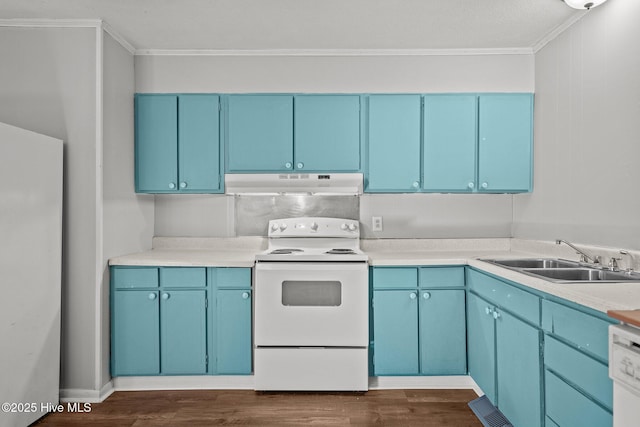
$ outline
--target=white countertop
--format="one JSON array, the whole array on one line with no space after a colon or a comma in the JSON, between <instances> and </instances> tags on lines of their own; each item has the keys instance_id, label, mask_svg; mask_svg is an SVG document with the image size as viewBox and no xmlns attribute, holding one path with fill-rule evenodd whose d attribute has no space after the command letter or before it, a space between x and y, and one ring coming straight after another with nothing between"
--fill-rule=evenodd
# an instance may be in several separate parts
<instances>
[{"instance_id":1,"label":"white countertop","mask_svg":"<svg viewBox=\"0 0 640 427\"><path fill-rule=\"evenodd\" d=\"M563 252L554 245L547 247L539 242L530 245L506 239L395 239L384 241L363 241L362 249L368 254L371 266L391 266L468 265L534 289L586 306L604 313L610 310L630 310L640 308L640 283L554 283L479 260L485 258L559 257L573 259L575 254ZM254 267L255 255L265 249L265 240L260 238L189 239L175 238L155 238L153 250L115 257L109 260L109 265L150 266Z\"/></svg>"}]
</instances>

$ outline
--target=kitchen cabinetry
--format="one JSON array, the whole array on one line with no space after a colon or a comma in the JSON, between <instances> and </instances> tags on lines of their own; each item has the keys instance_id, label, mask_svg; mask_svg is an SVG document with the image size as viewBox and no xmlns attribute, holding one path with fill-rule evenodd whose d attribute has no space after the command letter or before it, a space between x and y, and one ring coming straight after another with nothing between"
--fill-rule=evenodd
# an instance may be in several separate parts
<instances>
[{"instance_id":1,"label":"kitchen cabinetry","mask_svg":"<svg viewBox=\"0 0 640 427\"><path fill-rule=\"evenodd\" d=\"M216 344L211 353L216 355L212 369L212 373L219 374L250 374L252 370L252 317L251 268L211 268L209 271L213 287L216 291L216 302L212 310L215 314L215 326L212 330L211 342Z\"/></svg>"},{"instance_id":2,"label":"kitchen cabinetry","mask_svg":"<svg viewBox=\"0 0 640 427\"><path fill-rule=\"evenodd\" d=\"M420 133L421 125L421 95L369 95L368 100L368 142L366 160L365 192L414 192L420 190L420 159L421 137Z\"/></svg>"},{"instance_id":3,"label":"kitchen cabinetry","mask_svg":"<svg viewBox=\"0 0 640 427\"><path fill-rule=\"evenodd\" d=\"M111 370L113 376L142 375L250 374L252 369L251 344L251 268L161 267L123 267L113 266L111 270L111 307L112 335Z\"/></svg>"},{"instance_id":4,"label":"kitchen cabinetry","mask_svg":"<svg viewBox=\"0 0 640 427\"><path fill-rule=\"evenodd\" d=\"M229 95L228 100L228 119L227 142L228 159L227 172L276 172L280 171L353 172L360 170L360 95Z\"/></svg>"},{"instance_id":5,"label":"kitchen cabinetry","mask_svg":"<svg viewBox=\"0 0 640 427\"><path fill-rule=\"evenodd\" d=\"M532 181L532 150L533 94L443 94L439 95L426 95L424 99L424 110L423 189L432 192L522 192L531 191Z\"/></svg>"},{"instance_id":6,"label":"kitchen cabinetry","mask_svg":"<svg viewBox=\"0 0 640 427\"><path fill-rule=\"evenodd\" d=\"M374 267L372 273L373 279L373 351L374 375L454 375L466 373L465 311L464 267Z\"/></svg>"},{"instance_id":7,"label":"kitchen cabinetry","mask_svg":"<svg viewBox=\"0 0 640 427\"><path fill-rule=\"evenodd\" d=\"M136 191L150 193L174 193L178 192L197 193L214 193L221 192L221 165L219 127L219 96L202 94L180 95L136 94L135 99L135 163Z\"/></svg>"},{"instance_id":8,"label":"kitchen cabinetry","mask_svg":"<svg viewBox=\"0 0 640 427\"><path fill-rule=\"evenodd\" d=\"M616 322L599 313L589 312L584 308L574 308L552 301L542 301L542 325L545 332L545 347L544 351L546 416L559 426L587 425L612 426L612 404L613 386L608 374L608 326Z\"/></svg>"},{"instance_id":9,"label":"kitchen cabinetry","mask_svg":"<svg viewBox=\"0 0 640 427\"><path fill-rule=\"evenodd\" d=\"M540 318L540 298L534 295L487 275L468 268L467 273L468 297L467 306L468 352L469 373L493 404L516 426L542 426L541 383L542 356L541 352L542 334L539 328Z\"/></svg>"},{"instance_id":10,"label":"kitchen cabinetry","mask_svg":"<svg viewBox=\"0 0 640 427\"><path fill-rule=\"evenodd\" d=\"M128 375L191 374L206 374L206 310L207 300L204 268L112 268L112 372L113 376Z\"/></svg>"}]
</instances>

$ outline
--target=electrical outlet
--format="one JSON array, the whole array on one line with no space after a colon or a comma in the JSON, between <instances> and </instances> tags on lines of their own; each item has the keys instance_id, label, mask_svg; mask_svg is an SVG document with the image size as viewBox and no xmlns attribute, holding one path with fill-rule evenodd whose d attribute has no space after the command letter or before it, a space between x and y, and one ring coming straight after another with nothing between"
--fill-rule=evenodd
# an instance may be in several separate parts
<instances>
[{"instance_id":1,"label":"electrical outlet","mask_svg":"<svg viewBox=\"0 0 640 427\"><path fill-rule=\"evenodd\" d=\"M380 232L383 231L383 217L379 216L375 216L373 217L372 218L372 229L374 232L376 231Z\"/></svg>"}]
</instances>

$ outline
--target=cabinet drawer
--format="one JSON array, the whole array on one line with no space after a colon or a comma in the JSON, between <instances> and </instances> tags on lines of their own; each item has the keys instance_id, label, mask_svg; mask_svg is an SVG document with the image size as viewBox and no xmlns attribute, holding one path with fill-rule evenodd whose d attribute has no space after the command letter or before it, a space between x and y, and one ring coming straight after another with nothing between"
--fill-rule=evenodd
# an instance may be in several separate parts
<instances>
[{"instance_id":1,"label":"cabinet drawer","mask_svg":"<svg viewBox=\"0 0 640 427\"><path fill-rule=\"evenodd\" d=\"M570 382L579 387L608 408L612 409L612 382L608 375L608 366L572 348L549 336L545 339L544 359L546 367L553 370Z\"/></svg>"},{"instance_id":2,"label":"cabinet drawer","mask_svg":"<svg viewBox=\"0 0 640 427\"><path fill-rule=\"evenodd\" d=\"M161 285L164 287L206 287L206 269L197 267L169 267L160 269Z\"/></svg>"},{"instance_id":3,"label":"cabinet drawer","mask_svg":"<svg viewBox=\"0 0 640 427\"><path fill-rule=\"evenodd\" d=\"M380 268L374 268L373 273L373 289L386 288L413 288L417 287L418 281L418 268L389 268L384 267Z\"/></svg>"},{"instance_id":4,"label":"cabinet drawer","mask_svg":"<svg viewBox=\"0 0 640 427\"><path fill-rule=\"evenodd\" d=\"M464 272L464 267L425 267L419 269L419 286L423 288L432 287L464 287L465 283Z\"/></svg>"},{"instance_id":5,"label":"cabinet drawer","mask_svg":"<svg viewBox=\"0 0 640 427\"><path fill-rule=\"evenodd\" d=\"M578 426L594 426L603 427L612 426L612 414L563 381L558 377L549 371L545 371L546 387L546 415L550 418L558 425L563 427Z\"/></svg>"},{"instance_id":6,"label":"cabinet drawer","mask_svg":"<svg viewBox=\"0 0 640 427\"><path fill-rule=\"evenodd\" d=\"M542 327L546 332L562 338L570 342L575 345L580 349L597 357L604 361L608 360L608 327L610 323L606 321L593 316L557 303L545 300L542 304Z\"/></svg>"},{"instance_id":7,"label":"cabinet drawer","mask_svg":"<svg viewBox=\"0 0 640 427\"><path fill-rule=\"evenodd\" d=\"M219 288L251 288L251 268L214 268L213 271L214 283Z\"/></svg>"},{"instance_id":8,"label":"cabinet drawer","mask_svg":"<svg viewBox=\"0 0 640 427\"><path fill-rule=\"evenodd\" d=\"M467 284L469 288L489 301L506 310L510 311L520 317L536 325L540 325L540 298L536 296L499 280L470 269L469 268L467 278Z\"/></svg>"},{"instance_id":9,"label":"cabinet drawer","mask_svg":"<svg viewBox=\"0 0 640 427\"><path fill-rule=\"evenodd\" d=\"M132 288L151 288L158 287L159 283L158 274L158 268L116 268L118 267L112 269L112 278L115 289Z\"/></svg>"}]
</instances>

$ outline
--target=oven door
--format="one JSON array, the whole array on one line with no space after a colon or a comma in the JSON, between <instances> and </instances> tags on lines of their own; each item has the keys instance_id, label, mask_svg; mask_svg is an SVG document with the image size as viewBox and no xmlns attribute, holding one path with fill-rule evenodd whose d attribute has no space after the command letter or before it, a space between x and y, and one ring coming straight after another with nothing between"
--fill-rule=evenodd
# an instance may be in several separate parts
<instances>
[{"instance_id":1,"label":"oven door","mask_svg":"<svg viewBox=\"0 0 640 427\"><path fill-rule=\"evenodd\" d=\"M366 347L368 343L368 271L367 264L362 262L259 262L256 266L256 273L254 294L255 308L255 346L352 347Z\"/></svg>"}]
</instances>

